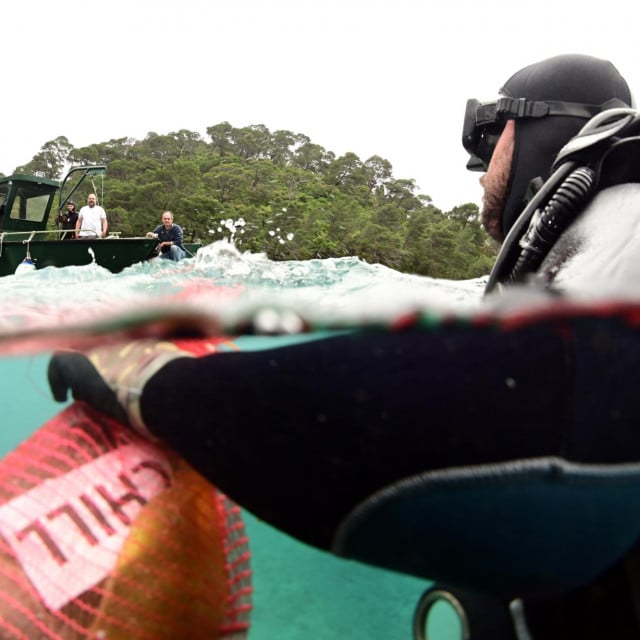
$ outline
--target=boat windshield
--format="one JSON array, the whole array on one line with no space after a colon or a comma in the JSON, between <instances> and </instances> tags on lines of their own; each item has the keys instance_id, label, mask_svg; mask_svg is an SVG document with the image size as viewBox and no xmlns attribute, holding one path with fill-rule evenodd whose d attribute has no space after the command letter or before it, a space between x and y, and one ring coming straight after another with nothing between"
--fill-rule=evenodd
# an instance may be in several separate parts
<instances>
[{"instance_id":1,"label":"boat windshield","mask_svg":"<svg viewBox=\"0 0 640 640\"><path fill-rule=\"evenodd\" d=\"M25 220L33 222L42 222L45 216L50 197L50 193L44 193L33 186L27 187L19 187L16 191L16 195L11 209L10 218L13 219Z\"/></svg>"}]
</instances>

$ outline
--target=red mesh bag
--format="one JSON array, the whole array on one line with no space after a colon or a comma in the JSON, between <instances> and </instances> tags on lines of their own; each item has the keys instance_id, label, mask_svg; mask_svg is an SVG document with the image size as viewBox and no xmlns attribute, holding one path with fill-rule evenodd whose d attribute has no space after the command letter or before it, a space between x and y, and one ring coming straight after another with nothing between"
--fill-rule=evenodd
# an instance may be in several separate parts
<instances>
[{"instance_id":1,"label":"red mesh bag","mask_svg":"<svg viewBox=\"0 0 640 640\"><path fill-rule=\"evenodd\" d=\"M169 640L180 639L245 638L251 605L251 580L248 544L240 509L169 449L147 440L80 403L75 403L53 418L0 462L0 638Z\"/></svg>"}]
</instances>

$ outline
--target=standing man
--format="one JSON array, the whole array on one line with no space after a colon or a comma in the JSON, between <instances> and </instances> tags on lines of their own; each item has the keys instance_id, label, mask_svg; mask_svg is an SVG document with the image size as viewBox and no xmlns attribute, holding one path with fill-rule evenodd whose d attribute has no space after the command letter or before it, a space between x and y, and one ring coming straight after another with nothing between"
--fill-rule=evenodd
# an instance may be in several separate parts
<instances>
[{"instance_id":1,"label":"standing man","mask_svg":"<svg viewBox=\"0 0 640 640\"><path fill-rule=\"evenodd\" d=\"M74 239L76 226L79 215L74 202L70 200L67 204L67 212L60 212L58 219L58 223L60 223L64 232L61 239L68 240Z\"/></svg>"},{"instance_id":2,"label":"standing man","mask_svg":"<svg viewBox=\"0 0 640 640\"><path fill-rule=\"evenodd\" d=\"M97 204L97 198L95 194L89 194L86 205L81 208L75 228L75 232L76 238L94 238L92 237L102 238L106 237L108 226L107 216L105 211L101 206Z\"/></svg>"},{"instance_id":3,"label":"standing man","mask_svg":"<svg viewBox=\"0 0 640 640\"><path fill-rule=\"evenodd\" d=\"M185 258L186 252L183 243L183 231L181 227L173 222L174 217L172 212L167 210L162 215L162 224L155 228L151 234L161 240L158 246L160 258L173 260L177 262Z\"/></svg>"}]
</instances>

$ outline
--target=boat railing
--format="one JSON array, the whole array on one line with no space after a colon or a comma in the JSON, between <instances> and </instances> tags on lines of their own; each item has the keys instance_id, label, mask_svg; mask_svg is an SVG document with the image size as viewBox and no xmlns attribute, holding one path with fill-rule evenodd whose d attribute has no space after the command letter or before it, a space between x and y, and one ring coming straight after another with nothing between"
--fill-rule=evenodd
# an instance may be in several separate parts
<instances>
[{"instance_id":1,"label":"boat railing","mask_svg":"<svg viewBox=\"0 0 640 640\"><path fill-rule=\"evenodd\" d=\"M0 258L2 255L2 250L5 242L21 242L28 246L33 241L41 241L64 240L66 234L70 233L74 234L75 230L44 229L46 230L14 231L4 231L0 232ZM121 231L110 231L108 235L104 240L117 239L121 239ZM84 240L103 240L97 236L91 237L85 237ZM140 240L145 238L138 237L133 239Z\"/></svg>"},{"instance_id":2,"label":"boat railing","mask_svg":"<svg viewBox=\"0 0 640 640\"><path fill-rule=\"evenodd\" d=\"M23 243L28 243L35 239L36 240L48 239L52 238L57 239L64 238L68 234L75 234L73 230L44 229L46 230L16 231L6 231L0 232L0 243L4 241L13 241L22 240ZM111 231L105 239L116 238L121 238L121 231ZM99 239L97 235L92 239Z\"/></svg>"}]
</instances>

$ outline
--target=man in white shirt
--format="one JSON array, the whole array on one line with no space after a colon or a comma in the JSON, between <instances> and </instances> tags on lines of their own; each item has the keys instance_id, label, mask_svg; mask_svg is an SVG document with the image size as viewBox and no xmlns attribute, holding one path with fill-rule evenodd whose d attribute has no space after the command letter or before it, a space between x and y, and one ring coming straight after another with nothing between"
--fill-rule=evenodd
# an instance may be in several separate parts
<instances>
[{"instance_id":1,"label":"man in white shirt","mask_svg":"<svg viewBox=\"0 0 640 640\"><path fill-rule=\"evenodd\" d=\"M83 206L80 210L75 230L76 238L101 238L106 237L108 226L107 216L105 211L101 206L97 204L97 198L95 194L89 194L87 201L87 205Z\"/></svg>"}]
</instances>

